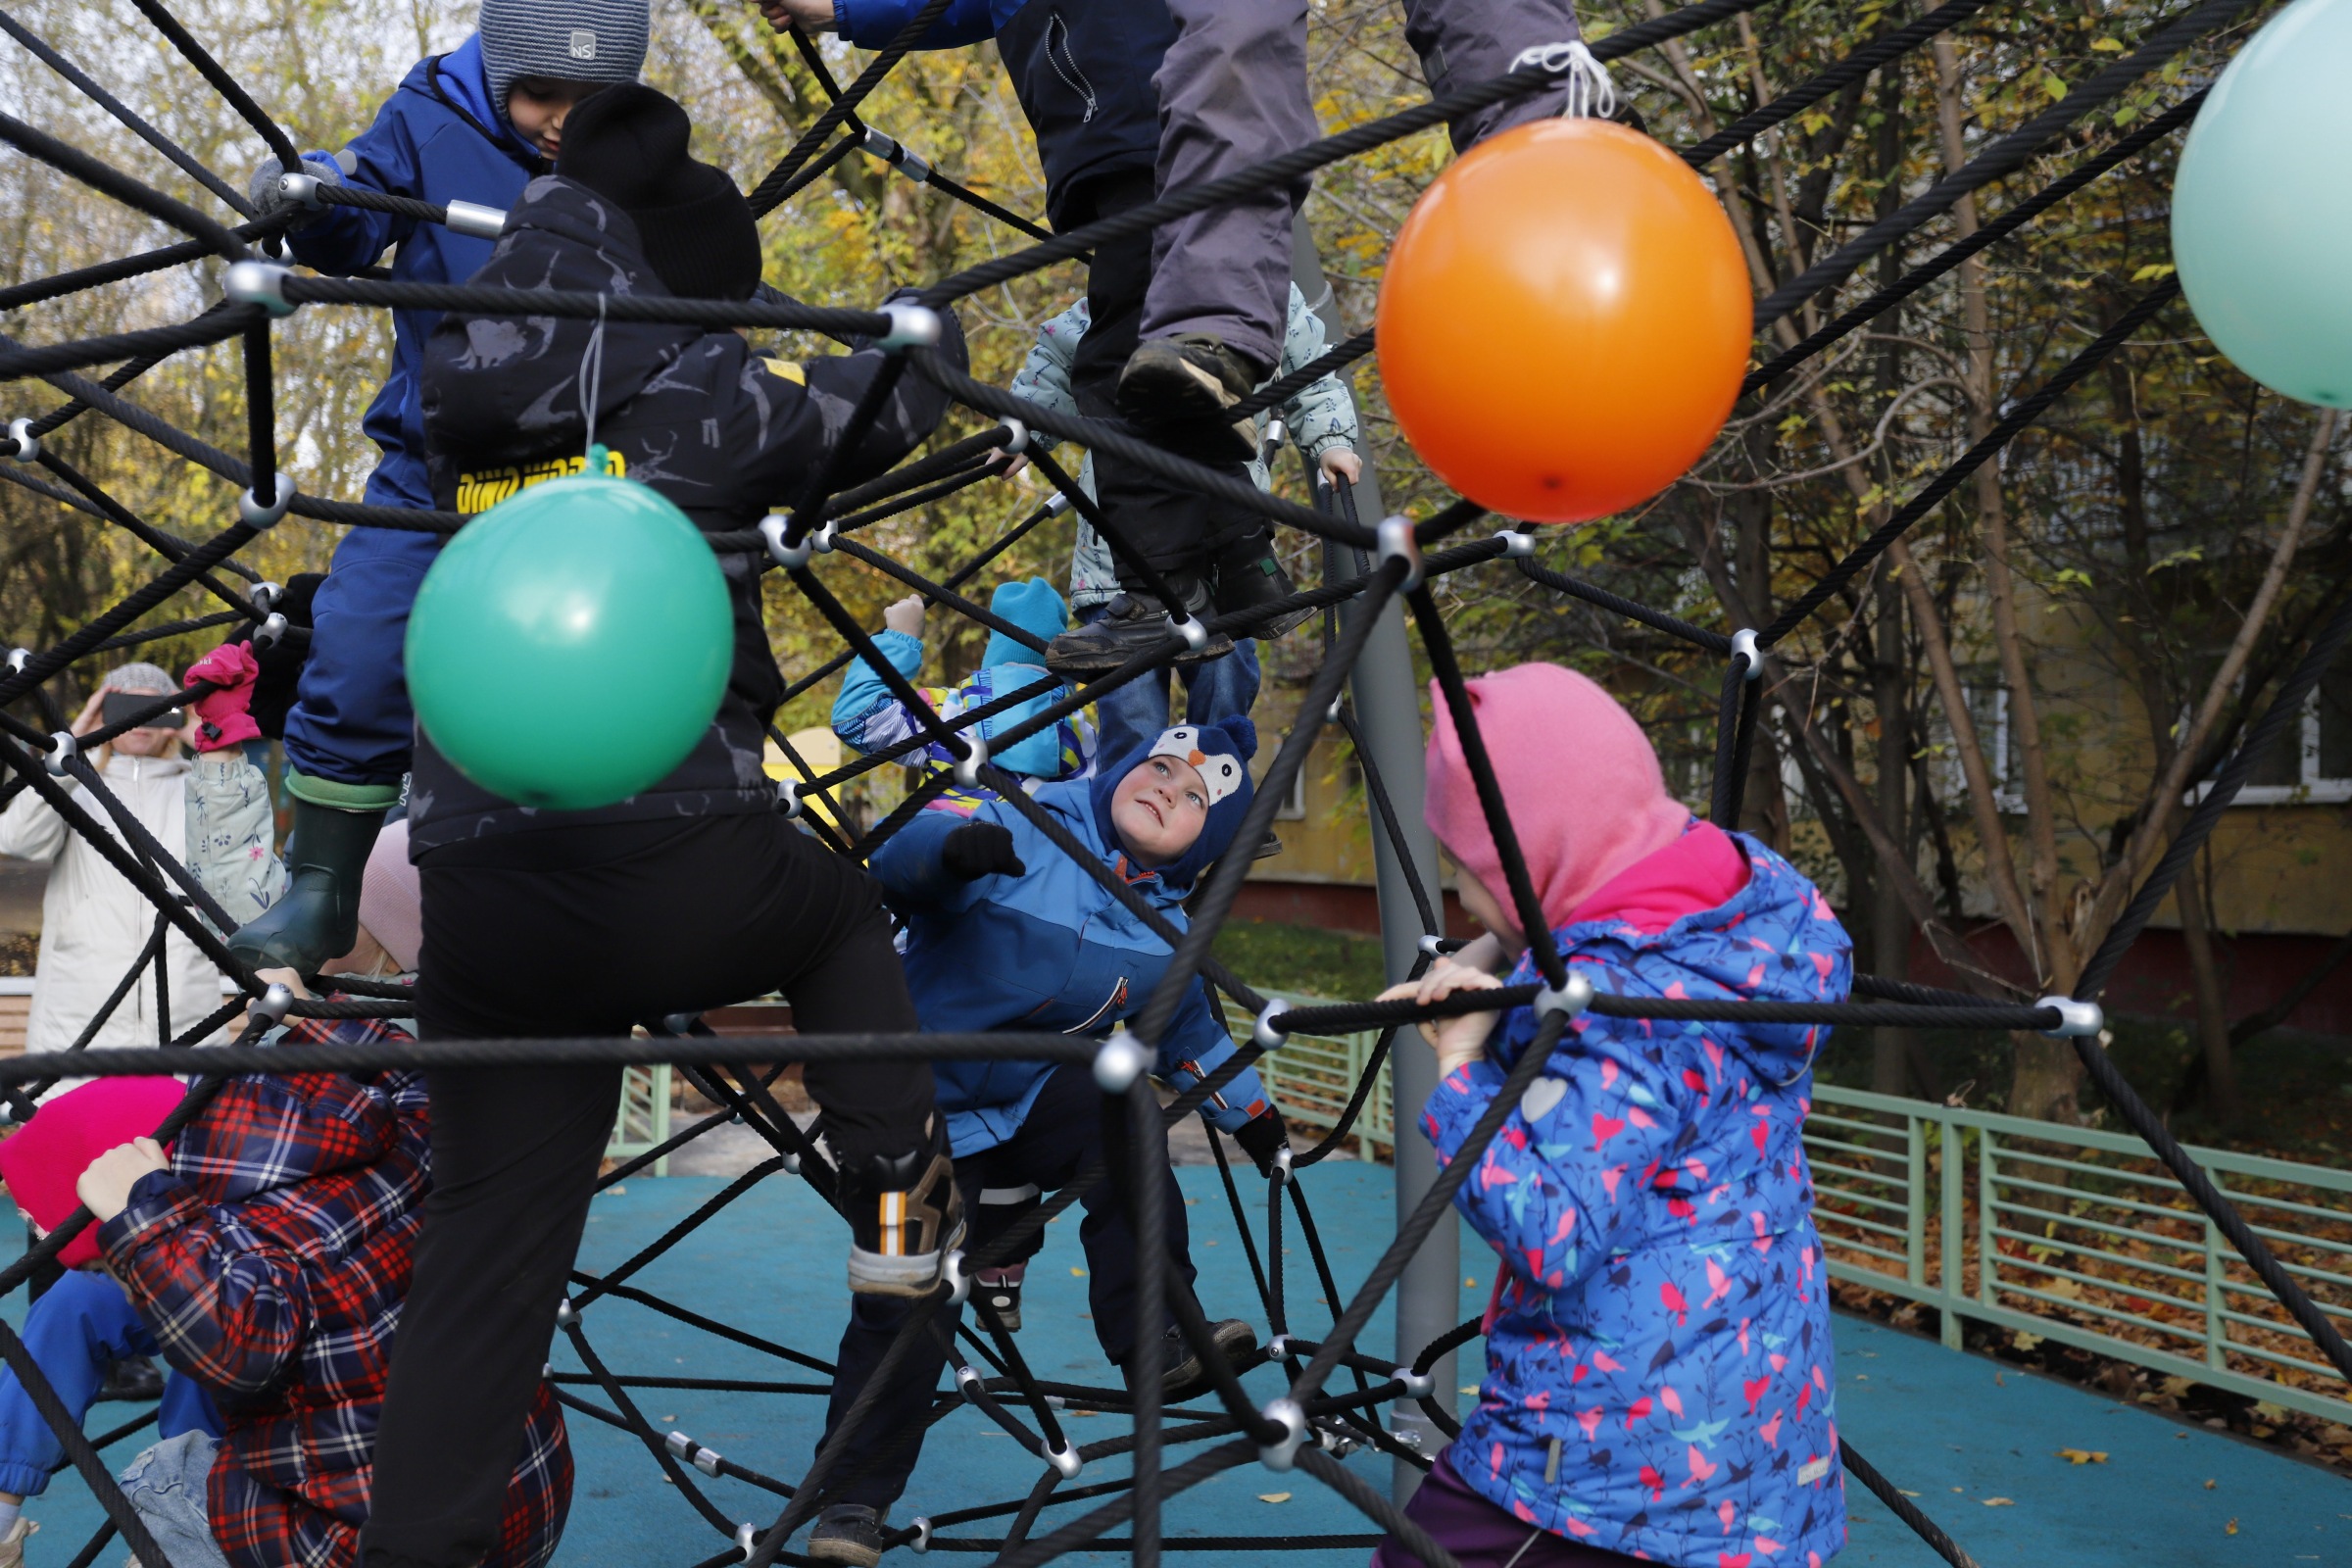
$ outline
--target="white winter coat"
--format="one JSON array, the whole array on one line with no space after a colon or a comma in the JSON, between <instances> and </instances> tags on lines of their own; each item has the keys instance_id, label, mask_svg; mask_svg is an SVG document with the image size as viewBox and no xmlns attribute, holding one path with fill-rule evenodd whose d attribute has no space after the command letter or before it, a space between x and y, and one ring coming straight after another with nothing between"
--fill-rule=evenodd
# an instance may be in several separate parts
<instances>
[{"instance_id":1,"label":"white winter coat","mask_svg":"<svg viewBox=\"0 0 2352 1568\"><path fill-rule=\"evenodd\" d=\"M0 814L0 855L52 862L26 1033L29 1052L59 1051L73 1043L144 949L154 929L157 909L31 790L24 790ZM241 923L273 902L283 878L271 849L271 816L265 776L232 748L190 760L111 755L102 777L162 845L179 849L205 888ZM167 937L167 972L172 1035L189 1030L223 1004L220 971L187 937L173 929ZM90 1044L97 1049L155 1046L160 1036L152 964ZM77 782L72 794L111 834L117 831L103 807Z\"/></svg>"}]
</instances>

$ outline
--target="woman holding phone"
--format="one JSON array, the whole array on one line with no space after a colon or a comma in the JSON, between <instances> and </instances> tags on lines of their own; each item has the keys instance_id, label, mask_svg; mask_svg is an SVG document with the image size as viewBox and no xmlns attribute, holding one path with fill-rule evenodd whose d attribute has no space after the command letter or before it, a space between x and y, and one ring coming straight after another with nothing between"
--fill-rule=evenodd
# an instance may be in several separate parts
<instances>
[{"instance_id":1,"label":"woman holding phone","mask_svg":"<svg viewBox=\"0 0 2352 1568\"><path fill-rule=\"evenodd\" d=\"M0 815L0 855L50 863L25 1045L29 1052L63 1051L87 1034L92 1048L152 1046L192 1029L223 1004L220 971L184 934L168 929L160 956L148 953L159 923L156 907L36 792L24 788ZM90 750L86 758L109 791L162 845L176 850L228 915L241 922L269 906L282 878L271 845L271 816L266 779L241 750L260 731L246 712L258 669L249 649L234 644L215 651L188 671L223 689ZM109 673L70 727L77 738L117 721L183 688L153 663L133 662ZM102 802L76 780L72 797L97 821L122 836ZM117 1000L117 988L144 957L142 975Z\"/></svg>"}]
</instances>

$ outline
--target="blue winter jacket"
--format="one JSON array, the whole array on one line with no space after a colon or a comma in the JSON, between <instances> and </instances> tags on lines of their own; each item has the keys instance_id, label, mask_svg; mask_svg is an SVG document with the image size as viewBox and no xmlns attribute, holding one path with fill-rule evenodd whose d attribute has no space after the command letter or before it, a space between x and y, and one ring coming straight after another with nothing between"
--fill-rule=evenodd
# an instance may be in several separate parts
<instances>
[{"instance_id":1,"label":"blue winter jacket","mask_svg":"<svg viewBox=\"0 0 2352 1568\"><path fill-rule=\"evenodd\" d=\"M1158 98L1152 79L1178 31L1163 0L953 0L919 44L926 49L960 47L995 38L1011 84L1032 126L1048 187L1049 216L1058 224L1066 198L1082 179L1118 172L1149 172L1154 169L1158 142ZM834 0L843 36L862 49L882 49L921 12L923 0Z\"/></svg>"},{"instance_id":2,"label":"blue winter jacket","mask_svg":"<svg viewBox=\"0 0 2352 1568\"><path fill-rule=\"evenodd\" d=\"M1692 1568L1813 1568L1840 1550L1845 1537L1826 1273L1800 1128L1810 1104L1812 1056L1825 1029L1800 1025L1735 1026L1619 1019L1582 1014L1460 1188L1456 1202L1500 1258L1478 1407L1447 1455L1466 1483L1522 1520L1596 1548ZM1568 925L1555 934L1562 950L1600 992L1671 998L1843 1002L1850 988L1850 941L1814 885L1756 839L1734 835L1751 867L1748 885L1719 908L1686 915L1654 935L1609 918ZM1483 1058L1453 1072L1432 1096L1422 1121L1442 1162L1450 1162L1538 1027L1530 1007L1504 1017Z\"/></svg>"},{"instance_id":3,"label":"blue winter jacket","mask_svg":"<svg viewBox=\"0 0 2352 1568\"><path fill-rule=\"evenodd\" d=\"M548 171L547 161L510 129L489 97L477 34L446 56L429 57L416 65L379 110L372 124L345 149L358 161L348 183L437 204L456 199L510 210L529 179ZM395 281L464 283L490 259L494 241L456 233L444 225L340 205L288 238L295 259L322 273L345 276L376 261L388 247L399 247L389 270ZM424 344L441 313L422 310L395 310L392 369L364 416L363 428L384 453L365 491L368 503L418 509L433 507L433 487L427 475L418 378Z\"/></svg>"},{"instance_id":4,"label":"blue winter jacket","mask_svg":"<svg viewBox=\"0 0 2352 1568\"><path fill-rule=\"evenodd\" d=\"M1143 1008L1172 957L1171 949L1010 805L993 799L970 810L927 808L877 852L870 863L893 908L907 921L905 969L923 1029L944 1032L1006 1029L1104 1036ZM957 1061L934 1063L938 1106L948 1114L954 1156L960 1158L1004 1143L1021 1126L1054 1064L1042 1061ZM1039 787L1033 799L1181 931L1188 923L1179 900L1191 889L1170 888L1157 873L1134 868L1102 835L1085 779ZM1216 1069L1235 1049L1203 983L1196 978L1158 1051L1157 1076L1183 1090ZM994 821L1009 830L1026 874L960 881L944 871L940 850L948 834L971 820ZM1255 1071L1246 1068L1206 1104L1218 1128L1231 1134L1269 1105Z\"/></svg>"}]
</instances>

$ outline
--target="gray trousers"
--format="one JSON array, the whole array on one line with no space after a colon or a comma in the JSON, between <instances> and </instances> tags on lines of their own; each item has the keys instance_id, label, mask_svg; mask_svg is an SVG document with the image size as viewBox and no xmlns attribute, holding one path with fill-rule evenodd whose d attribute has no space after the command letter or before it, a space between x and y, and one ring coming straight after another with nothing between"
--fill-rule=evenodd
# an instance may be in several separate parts
<instances>
[{"instance_id":1,"label":"gray trousers","mask_svg":"<svg viewBox=\"0 0 2352 1568\"><path fill-rule=\"evenodd\" d=\"M1305 81L1306 0L1167 0L1180 31L1154 77L1161 109L1156 182L1161 194L1197 186L1308 143L1319 135ZM1310 182L1304 179L1162 225L1154 236L1153 269L1140 332L1147 339L1194 332L1214 334L1270 369L1280 362L1291 270L1292 219ZM1501 75L1522 49L1581 37L1570 0L1403 0L1408 35L1434 94ZM1488 107L1450 123L1457 153L1500 129L1561 113L1564 89Z\"/></svg>"}]
</instances>

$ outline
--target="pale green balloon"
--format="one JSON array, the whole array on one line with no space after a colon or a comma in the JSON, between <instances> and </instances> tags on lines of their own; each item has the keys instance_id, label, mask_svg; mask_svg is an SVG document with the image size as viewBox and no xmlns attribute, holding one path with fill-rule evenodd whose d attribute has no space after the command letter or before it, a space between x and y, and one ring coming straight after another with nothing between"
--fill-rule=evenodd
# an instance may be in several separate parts
<instances>
[{"instance_id":1,"label":"pale green balloon","mask_svg":"<svg viewBox=\"0 0 2352 1568\"><path fill-rule=\"evenodd\" d=\"M2248 375L2289 398L2331 407L2352 407L2352 0L2295 0L2248 42L2218 79L2191 128L2179 165L2172 209L2172 249L2184 294L2212 342Z\"/></svg>"},{"instance_id":2,"label":"pale green balloon","mask_svg":"<svg viewBox=\"0 0 2352 1568\"><path fill-rule=\"evenodd\" d=\"M469 780L511 801L547 809L579 810L615 803L656 783L685 759L715 715L732 664L732 612L722 571L700 532L678 508L644 484L584 473L529 486L471 520L440 553L417 591L404 648L410 695L420 726L439 752Z\"/></svg>"}]
</instances>

